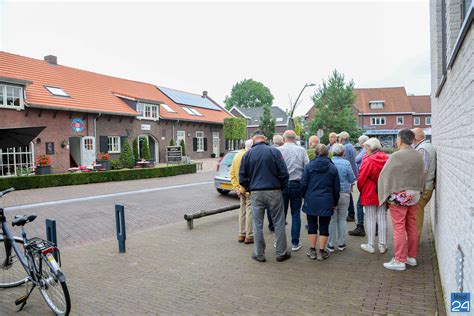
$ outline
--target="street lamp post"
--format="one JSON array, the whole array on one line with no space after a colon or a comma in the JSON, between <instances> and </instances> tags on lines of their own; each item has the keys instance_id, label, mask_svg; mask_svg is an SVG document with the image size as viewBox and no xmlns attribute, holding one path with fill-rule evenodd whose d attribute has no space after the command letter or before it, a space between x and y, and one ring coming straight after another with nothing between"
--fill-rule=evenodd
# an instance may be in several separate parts
<instances>
[{"instance_id":1,"label":"street lamp post","mask_svg":"<svg viewBox=\"0 0 474 316\"><path fill-rule=\"evenodd\" d=\"M296 108L297 104L297 103L303 92L307 87L315 86L315 84L313 83L306 83L300 92L292 108L290 113L290 117L289 128L293 130L295 129L295 125L293 119L294 112Z\"/></svg>"}]
</instances>

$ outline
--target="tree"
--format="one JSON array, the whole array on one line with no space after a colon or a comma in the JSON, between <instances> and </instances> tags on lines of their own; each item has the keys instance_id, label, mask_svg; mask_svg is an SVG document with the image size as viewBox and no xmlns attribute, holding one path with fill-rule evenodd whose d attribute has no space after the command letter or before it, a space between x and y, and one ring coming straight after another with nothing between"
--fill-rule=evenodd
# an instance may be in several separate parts
<instances>
[{"instance_id":1,"label":"tree","mask_svg":"<svg viewBox=\"0 0 474 316\"><path fill-rule=\"evenodd\" d=\"M149 145L147 137L144 137L141 146L141 159L148 160L152 159L151 158Z\"/></svg>"},{"instance_id":2,"label":"tree","mask_svg":"<svg viewBox=\"0 0 474 316\"><path fill-rule=\"evenodd\" d=\"M226 110L230 110L234 106L245 108L257 107L261 107L265 105L271 106L274 98L270 91L268 87L261 83L252 79L244 79L244 80L235 84L232 88L230 96L226 96L224 101Z\"/></svg>"},{"instance_id":3,"label":"tree","mask_svg":"<svg viewBox=\"0 0 474 316\"><path fill-rule=\"evenodd\" d=\"M176 143L174 139L171 139L169 145L170 146L176 146Z\"/></svg>"},{"instance_id":4,"label":"tree","mask_svg":"<svg viewBox=\"0 0 474 316\"><path fill-rule=\"evenodd\" d=\"M179 146L180 144L182 151L182 156L185 156L186 155L185 144L184 140L182 139L181 138L180 142Z\"/></svg>"},{"instance_id":5,"label":"tree","mask_svg":"<svg viewBox=\"0 0 474 316\"><path fill-rule=\"evenodd\" d=\"M259 127L265 134L268 139L272 139L275 132L275 127L276 123L275 119L271 116L270 107L270 105L266 105L264 106L263 107L263 114L261 118L260 119L260 123Z\"/></svg>"},{"instance_id":6,"label":"tree","mask_svg":"<svg viewBox=\"0 0 474 316\"><path fill-rule=\"evenodd\" d=\"M356 96L353 92L354 83L352 80L346 83L344 75L334 70L326 82L325 79L312 97L315 109L315 118L310 122L309 129L311 135L316 135L318 130L323 130L324 134L320 141L327 144L329 132L340 132L345 131L349 133L352 140L356 141L361 134L361 130L357 126L356 119L353 115L352 106L356 100Z\"/></svg>"},{"instance_id":7,"label":"tree","mask_svg":"<svg viewBox=\"0 0 474 316\"><path fill-rule=\"evenodd\" d=\"M131 147L128 138L127 138L121 147L121 151L119 161L120 161L120 165L126 168L133 168L135 164L135 158Z\"/></svg>"},{"instance_id":8,"label":"tree","mask_svg":"<svg viewBox=\"0 0 474 316\"><path fill-rule=\"evenodd\" d=\"M300 117L297 117L293 119L295 128L294 132L295 130L296 135L301 137L302 135L302 127L300 121Z\"/></svg>"}]
</instances>

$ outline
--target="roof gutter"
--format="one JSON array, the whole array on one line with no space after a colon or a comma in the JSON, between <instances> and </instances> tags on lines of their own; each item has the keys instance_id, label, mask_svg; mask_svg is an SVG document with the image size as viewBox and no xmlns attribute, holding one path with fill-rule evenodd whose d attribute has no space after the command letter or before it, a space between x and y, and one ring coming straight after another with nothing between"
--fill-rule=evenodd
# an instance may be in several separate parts
<instances>
[{"instance_id":1,"label":"roof gutter","mask_svg":"<svg viewBox=\"0 0 474 316\"><path fill-rule=\"evenodd\" d=\"M78 108L70 107L58 106L54 106L35 104L27 104L27 107L44 109L55 110L73 112L89 113L102 114L114 115L123 116L130 116L135 117L139 115L138 111L136 114L135 114L119 112L111 112L105 111L91 110L87 110Z\"/></svg>"}]
</instances>

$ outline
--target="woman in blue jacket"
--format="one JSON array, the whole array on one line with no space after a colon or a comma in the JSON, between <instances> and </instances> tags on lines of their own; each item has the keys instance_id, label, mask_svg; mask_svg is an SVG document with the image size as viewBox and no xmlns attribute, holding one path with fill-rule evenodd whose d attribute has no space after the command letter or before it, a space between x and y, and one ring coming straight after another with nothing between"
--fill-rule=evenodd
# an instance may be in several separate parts
<instances>
[{"instance_id":1,"label":"woman in blue jacket","mask_svg":"<svg viewBox=\"0 0 474 316\"><path fill-rule=\"evenodd\" d=\"M305 168L303 177L301 181L302 192L304 199L303 212L307 214L308 230L308 237L310 248L307 253L310 259L324 260L328 258L329 254L326 249L329 233L329 224L335 208L337 208L340 190L340 182L337 168L328 157L329 150L326 145L320 144L315 147L315 157ZM319 229L319 247L318 251L316 250L318 227Z\"/></svg>"}]
</instances>

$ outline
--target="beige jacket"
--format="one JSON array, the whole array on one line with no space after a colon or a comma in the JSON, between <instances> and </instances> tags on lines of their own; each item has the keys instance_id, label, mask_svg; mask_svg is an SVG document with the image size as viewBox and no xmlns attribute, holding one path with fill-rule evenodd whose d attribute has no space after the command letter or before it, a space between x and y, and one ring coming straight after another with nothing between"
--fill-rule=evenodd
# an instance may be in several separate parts
<instances>
[{"instance_id":1,"label":"beige jacket","mask_svg":"<svg viewBox=\"0 0 474 316\"><path fill-rule=\"evenodd\" d=\"M399 150L392 154L390 158L385 165L380 174L377 187L378 195L378 199L381 206L384 202L385 203L390 194L406 190L412 190L420 192L423 192L424 188L424 175L425 175L422 155L414 149L410 147Z\"/></svg>"}]
</instances>

